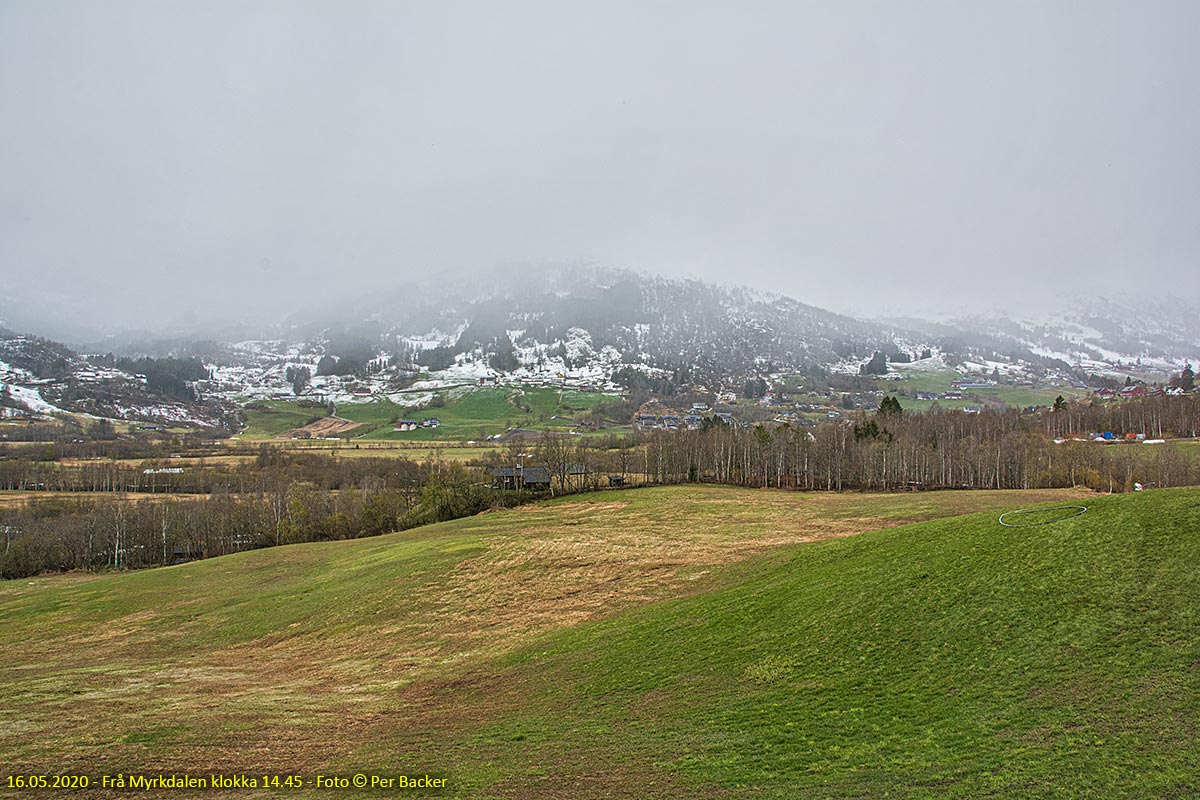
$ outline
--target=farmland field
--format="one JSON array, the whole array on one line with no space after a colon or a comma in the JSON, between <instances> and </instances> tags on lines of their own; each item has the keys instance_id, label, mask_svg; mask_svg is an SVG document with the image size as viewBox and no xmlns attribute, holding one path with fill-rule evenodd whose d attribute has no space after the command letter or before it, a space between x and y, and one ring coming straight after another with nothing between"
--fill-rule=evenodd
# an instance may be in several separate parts
<instances>
[{"instance_id":1,"label":"farmland field","mask_svg":"<svg viewBox=\"0 0 1200 800\"><path fill-rule=\"evenodd\" d=\"M441 393L443 405L433 405L419 410L394 403L385 398L363 403L342 403L337 408L338 417L360 424L338 435L363 441L444 442L484 441L489 435L503 433L510 428L527 428L564 432L579 429L582 416L620 401L612 395L541 387L515 388L470 388ZM247 410L248 428L239 438L254 439L282 436L326 413L321 409L304 409L289 401L271 401L265 410ZM442 424L437 428L422 428L404 432L394 431L395 422L402 419L421 420L436 416Z\"/></svg>"},{"instance_id":2,"label":"farmland field","mask_svg":"<svg viewBox=\"0 0 1200 800\"><path fill-rule=\"evenodd\" d=\"M22 506L32 502L40 502L57 501L65 505L87 503L98 501L115 501L132 503L178 501L187 501L204 498L209 495L190 493L162 492L89 492L0 490L0 510Z\"/></svg>"},{"instance_id":3,"label":"farmland field","mask_svg":"<svg viewBox=\"0 0 1200 800\"><path fill-rule=\"evenodd\" d=\"M407 412L404 417L418 420L436 416L441 424L439 428L399 432L393 431L391 425L384 425L366 434L363 438L405 441L448 441L485 440L489 435L503 433L509 428L529 428L565 432L578 428L577 421L585 412L615 402L615 397L602 394L536 387L522 389L500 388L474 389L456 397L447 398L443 407L431 407L419 412ZM369 404L352 409L347 407L343 415L350 419L379 419L378 411Z\"/></svg>"},{"instance_id":4,"label":"farmland field","mask_svg":"<svg viewBox=\"0 0 1200 800\"><path fill-rule=\"evenodd\" d=\"M920 412L928 410L935 402L941 407L947 409L956 409L968 406L1006 405L1015 408L1040 405L1050 407L1059 395L1069 400L1085 396L1086 392L1066 386L1041 386L1035 387L1000 384L992 387L963 389L964 399L917 400L911 397L901 397L902 406L907 410ZM879 382L879 388L886 393L928 392L940 394L951 389L953 381L964 379L963 375L952 369L926 365L921 362L893 365L901 378L897 380Z\"/></svg>"},{"instance_id":5,"label":"farmland field","mask_svg":"<svg viewBox=\"0 0 1200 800\"><path fill-rule=\"evenodd\" d=\"M1180 489L1106 498L1073 490L868 495L795 493L678 486L575 497L366 540L292 546L124 575L46 577L0 584L1 745L11 770L222 770L428 772L447 776L453 797L776 797L953 796L1185 796L1198 769L1200 590L1197 575L1200 491ZM996 525L996 513L1038 502L1080 502L1090 507L1086 515L1052 525L1009 530Z\"/></svg>"},{"instance_id":6,"label":"farmland field","mask_svg":"<svg viewBox=\"0 0 1200 800\"><path fill-rule=\"evenodd\" d=\"M325 408L302 408L294 401L285 401L273 400L254 404L258 408L247 408L245 412L247 417L247 431L240 435L246 438L268 438L281 435L293 429L300 428L316 419L329 415Z\"/></svg>"}]
</instances>

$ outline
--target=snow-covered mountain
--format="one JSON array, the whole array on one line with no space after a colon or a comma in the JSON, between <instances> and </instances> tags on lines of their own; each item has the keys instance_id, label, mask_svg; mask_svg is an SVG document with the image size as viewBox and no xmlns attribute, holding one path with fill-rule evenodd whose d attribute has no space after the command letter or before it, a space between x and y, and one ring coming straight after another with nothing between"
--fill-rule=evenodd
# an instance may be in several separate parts
<instances>
[{"instance_id":1,"label":"snow-covered mountain","mask_svg":"<svg viewBox=\"0 0 1200 800\"><path fill-rule=\"evenodd\" d=\"M73 413L96 417L136 420L193 427L222 428L235 422L236 409L213 399L205 400L198 396L184 380L173 384L165 374L149 376L111 365L114 359L83 356L56 342L30 335L20 335L0 328L0 415L11 416L18 414L46 415Z\"/></svg>"},{"instance_id":2,"label":"snow-covered mountain","mask_svg":"<svg viewBox=\"0 0 1200 800\"><path fill-rule=\"evenodd\" d=\"M1084 374L1126 376L1130 367L1151 376L1178 372L1185 363L1196 364L1200 354L1200 309L1181 298L1124 298L1116 301L1098 297L1073 301L1057 311L1022 315L953 317L937 322L907 318L896 323L944 343L957 343L981 353L990 347L996 356L1009 359L1033 356L1067 365Z\"/></svg>"},{"instance_id":3,"label":"snow-covered mountain","mask_svg":"<svg viewBox=\"0 0 1200 800\"><path fill-rule=\"evenodd\" d=\"M1200 324L1184 301L1141 302L1096 300L1039 318L979 317L933 321L919 319L861 320L829 312L785 296L752 289L614 270L540 268L507 270L473 282L430 279L363 297L351 307L341 304L299 312L278 324L191 336L116 336L72 349L32 335L0 334L0 403L40 414L63 410L105 416L217 426L233 420L237 404L260 399L303 396L338 403L387 397L406 406L427 401L434 390L483 382L553 382L614 390L640 385L664 392L697 385L714 391L736 387L750 377L790 372L855 374L877 350L899 364L930 350L946 365L1068 378L1078 382L1130 375L1158 381L1200 357Z\"/></svg>"}]
</instances>

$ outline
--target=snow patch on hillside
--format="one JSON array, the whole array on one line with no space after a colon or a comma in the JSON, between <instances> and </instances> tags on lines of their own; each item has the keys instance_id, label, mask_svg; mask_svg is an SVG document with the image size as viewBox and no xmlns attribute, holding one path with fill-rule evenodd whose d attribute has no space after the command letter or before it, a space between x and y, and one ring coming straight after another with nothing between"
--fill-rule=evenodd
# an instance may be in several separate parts
<instances>
[{"instance_id":1,"label":"snow patch on hillside","mask_svg":"<svg viewBox=\"0 0 1200 800\"><path fill-rule=\"evenodd\" d=\"M889 362L889 368L901 373L924 372L931 372L944 371L950 369L940 354L932 357L907 363L897 362Z\"/></svg>"},{"instance_id":2,"label":"snow patch on hillside","mask_svg":"<svg viewBox=\"0 0 1200 800\"><path fill-rule=\"evenodd\" d=\"M62 409L46 401L36 389L0 382L0 392L7 388L9 395L13 400L21 404L28 410L34 413L45 414L64 413Z\"/></svg>"}]
</instances>

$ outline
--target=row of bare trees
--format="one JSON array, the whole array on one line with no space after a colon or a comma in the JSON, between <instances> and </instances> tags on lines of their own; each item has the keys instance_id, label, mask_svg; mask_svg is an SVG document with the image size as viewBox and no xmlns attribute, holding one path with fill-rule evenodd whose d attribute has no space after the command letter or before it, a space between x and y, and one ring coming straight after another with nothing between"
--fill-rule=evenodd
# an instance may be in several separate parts
<instances>
[{"instance_id":1,"label":"row of bare trees","mask_svg":"<svg viewBox=\"0 0 1200 800\"><path fill-rule=\"evenodd\" d=\"M946 488L1048 488L1080 485L1103 491L1128 491L1137 483L1174 486L1200 483L1196 460L1200 450L1172 441L1157 445L1123 441L1128 433L1154 440L1192 438L1200 432L1200 395L1111 402L1075 402L1031 414L1003 408L974 414L954 410L907 414L890 398L878 412L862 412L850 419L810 427L708 424L699 430L659 431L612 440L574 440L549 434L537 441L510 443L494 461L499 466L543 467L550 474L552 493L584 491L606 485L605 473L623 475L626 485L710 482L756 487L880 491ZM1092 440L1106 430L1122 441L1104 445Z\"/></svg>"},{"instance_id":2,"label":"row of bare trees","mask_svg":"<svg viewBox=\"0 0 1200 800\"><path fill-rule=\"evenodd\" d=\"M1067 437L1109 431L1116 433L1143 433L1149 438L1195 438L1200 436L1200 395L1194 393L1180 396L1161 396L1104 401L1081 401L1062 404L1059 410L1044 411L1034 417L1040 424L1040 430L1057 437Z\"/></svg>"},{"instance_id":3,"label":"row of bare trees","mask_svg":"<svg viewBox=\"0 0 1200 800\"><path fill-rule=\"evenodd\" d=\"M1089 435L1109 430L1123 440L1125 433L1144 434L1149 438L1190 437L1200 430L1200 397L1150 398L1121 404L1075 404L1061 410L1027 414L1007 409L972 414L956 411L911 414L900 411L861 413L855 418L810 428L716 425L698 431L656 432L646 438L641 476L648 483L708 481L749 486L836 490L887 490L929 488L1031 488L1082 485L1105 491L1130 490L1136 482L1170 486L1200 483L1196 462L1175 442L1146 445L1138 441L1100 444Z\"/></svg>"},{"instance_id":4,"label":"row of bare trees","mask_svg":"<svg viewBox=\"0 0 1200 800\"><path fill-rule=\"evenodd\" d=\"M294 451L263 445L253 458L188 460L167 458L139 461L96 460L76 461L34 459L24 452L7 453L0 460L0 489L23 491L191 493L206 494L218 491L227 491L239 494L266 491L277 485L303 480L327 490L365 486L394 488L422 484L422 471L430 467L407 459L382 457L338 458L328 452Z\"/></svg>"},{"instance_id":5,"label":"row of bare trees","mask_svg":"<svg viewBox=\"0 0 1200 800\"><path fill-rule=\"evenodd\" d=\"M861 412L855 417L814 427L708 424L699 430L657 431L620 438L584 440L546 434L539 440L510 443L493 460L494 466L543 468L550 474L552 493L586 491L606 485L605 474L621 474L627 485L710 482L757 487L881 491L945 488L1044 488L1080 485L1103 491L1128 491L1137 483L1172 486L1200 483L1195 450L1174 442L1143 444L1141 440L1125 441L1125 434L1143 435L1144 439L1190 439L1200 435L1200 395L1107 402L1089 401L1066 403L1031 414L1004 407L975 414L960 411L904 412L890 397L878 412ZM1093 439L1107 431L1121 441L1101 445Z\"/></svg>"},{"instance_id":6,"label":"row of bare trees","mask_svg":"<svg viewBox=\"0 0 1200 800\"><path fill-rule=\"evenodd\" d=\"M302 479L275 483L267 490L241 494L223 491L181 499L149 496L136 500L101 494L59 495L36 499L23 506L0 509L0 534L4 535L0 557L0 577L15 578L47 571L142 568L291 543L359 538L467 516L496 505L512 505L529 499L524 493L496 493L480 483L477 471L457 465L441 463L422 466L412 484L390 487L385 480L367 480L350 488L328 489Z\"/></svg>"}]
</instances>

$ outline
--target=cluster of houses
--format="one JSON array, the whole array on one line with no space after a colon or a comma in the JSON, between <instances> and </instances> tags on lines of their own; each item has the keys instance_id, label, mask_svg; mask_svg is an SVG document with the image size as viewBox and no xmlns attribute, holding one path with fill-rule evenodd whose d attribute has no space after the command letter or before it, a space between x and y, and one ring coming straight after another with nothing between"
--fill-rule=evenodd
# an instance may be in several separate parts
<instances>
[{"instance_id":1,"label":"cluster of houses","mask_svg":"<svg viewBox=\"0 0 1200 800\"><path fill-rule=\"evenodd\" d=\"M634 427L639 431L662 430L672 431L681 429L692 430L700 430L706 417L725 424L746 427L751 423L737 421L732 414L727 412L717 412L703 415L695 413L683 414L664 414L660 415L640 413L634 417ZM772 418L773 423L804 427L815 427L815 422L794 411L787 411ZM832 410L826 413L831 420L841 416L840 412Z\"/></svg>"},{"instance_id":2,"label":"cluster of houses","mask_svg":"<svg viewBox=\"0 0 1200 800\"><path fill-rule=\"evenodd\" d=\"M773 390L767 390L759 400L758 404L772 408L782 408L797 409L803 411L808 411L819 410L825 407L806 403L798 402L792 403L781 393L777 393ZM826 392L822 393L815 393L827 396L831 393ZM882 395L882 392L877 393Z\"/></svg>"},{"instance_id":3,"label":"cluster of houses","mask_svg":"<svg viewBox=\"0 0 1200 800\"><path fill-rule=\"evenodd\" d=\"M432 417L421 420L400 420L394 426L392 431L399 432L404 432L413 431L419 429L435 429L441 426L440 420L436 417Z\"/></svg>"},{"instance_id":4,"label":"cluster of houses","mask_svg":"<svg viewBox=\"0 0 1200 800\"><path fill-rule=\"evenodd\" d=\"M787 425L805 427L815 427L816 423L812 420L805 417L794 411L790 411L778 415L773 418L773 422Z\"/></svg>"},{"instance_id":5,"label":"cluster of houses","mask_svg":"<svg viewBox=\"0 0 1200 800\"><path fill-rule=\"evenodd\" d=\"M1187 394L1182 387L1176 386L1164 388L1148 388L1141 384L1131 384L1115 390L1106 388L1097 389L1093 395L1098 399L1133 398L1171 396L1180 396Z\"/></svg>"},{"instance_id":6,"label":"cluster of houses","mask_svg":"<svg viewBox=\"0 0 1200 800\"><path fill-rule=\"evenodd\" d=\"M694 403L686 414L672 413L659 414L641 413L636 414L633 421L634 426L638 431L659 430L699 430L702 426L706 415L710 414L711 410L705 403ZM734 424L735 421L731 413L717 412L710 415L716 419L727 424Z\"/></svg>"},{"instance_id":7,"label":"cluster of houses","mask_svg":"<svg viewBox=\"0 0 1200 800\"><path fill-rule=\"evenodd\" d=\"M655 430L676 430L683 428L690 430L699 430L703 423L703 416L691 414L682 416L674 414L655 415L651 414L637 414L634 420L634 426L640 431Z\"/></svg>"},{"instance_id":8,"label":"cluster of houses","mask_svg":"<svg viewBox=\"0 0 1200 800\"><path fill-rule=\"evenodd\" d=\"M610 382L605 387L559 373L553 376L527 376L517 379L509 378L505 379L498 375L490 375L477 378L477 385L481 387L497 387L503 385L519 385L527 387L545 387L565 389L573 389L584 392L616 391L616 386Z\"/></svg>"}]
</instances>

